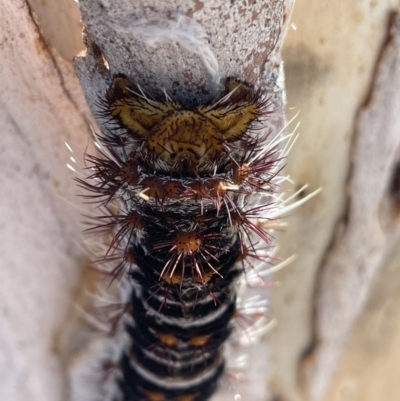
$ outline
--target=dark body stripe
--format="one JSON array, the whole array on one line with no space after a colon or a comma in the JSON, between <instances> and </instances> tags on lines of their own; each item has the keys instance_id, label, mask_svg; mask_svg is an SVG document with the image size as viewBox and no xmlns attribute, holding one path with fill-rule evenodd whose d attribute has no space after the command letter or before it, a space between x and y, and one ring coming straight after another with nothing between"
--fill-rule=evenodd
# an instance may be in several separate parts
<instances>
[{"instance_id":1,"label":"dark body stripe","mask_svg":"<svg viewBox=\"0 0 400 401\"><path fill-rule=\"evenodd\" d=\"M120 380L119 384L125 401L144 401L147 393L150 392L161 393L165 395L165 401L180 401L178 397L187 396L193 396L192 401L203 401L208 399L215 391L218 379L221 377L225 365L221 362L216 368L212 375L202 382L194 386L190 386L174 390L154 384L151 381L144 378L135 370L129 357L124 355L121 362L124 380Z\"/></svg>"},{"instance_id":2,"label":"dark body stripe","mask_svg":"<svg viewBox=\"0 0 400 401\"><path fill-rule=\"evenodd\" d=\"M130 275L136 288L131 295L131 313L133 324L126 324L126 330L131 340L129 354L134 361L129 363L127 355L123 364L123 379L120 384L124 401L147 400L149 391L164 394L165 401L176 400L181 396L191 396L190 401L194 400L205 401L213 392L217 381L223 370L221 359L221 347L231 333L232 329L231 321L236 309L235 305L234 282L242 270L233 267L239 253L239 241L228 235L220 236L221 224L216 224L208 233L212 235L217 232L221 240L212 242L217 246L218 263L211 257L206 259L217 270L205 284L193 283L192 277L193 273L189 268L182 284L172 284L160 279L160 273L169 259L169 252L147 252L157 241L158 233L153 235L152 230L161 223L163 227L168 216L157 213L157 224L150 224L150 229L145 224L145 240L131 246L137 268L131 270ZM177 378L183 383L201 375L214 366L218 366L214 374L194 386L188 385L173 391L165 389L160 383L167 381L172 377ZM135 369L135 365L157 376L160 381L156 383ZM205 342L195 346L191 340L205 336ZM160 338L166 335L173 339L174 344L166 344ZM207 271L211 270L203 260L201 266ZM174 226L180 225L180 220L174 216ZM147 209L147 221L152 220ZM127 383L141 383L132 387ZM223 216L222 221L226 224L227 216ZM174 228L170 226L166 231L171 232ZM182 223L186 223L185 217L181 218ZM209 293L216 294L213 298Z\"/></svg>"}]
</instances>

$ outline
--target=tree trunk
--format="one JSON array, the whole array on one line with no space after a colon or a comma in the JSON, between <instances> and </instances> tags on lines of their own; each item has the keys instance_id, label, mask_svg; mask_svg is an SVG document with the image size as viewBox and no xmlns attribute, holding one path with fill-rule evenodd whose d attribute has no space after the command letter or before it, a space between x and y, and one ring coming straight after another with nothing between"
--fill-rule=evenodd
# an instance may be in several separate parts
<instances>
[{"instance_id":1,"label":"tree trunk","mask_svg":"<svg viewBox=\"0 0 400 401\"><path fill-rule=\"evenodd\" d=\"M271 278L282 284L271 291L272 314L279 322L266 341L243 352L250 354L248 393L242 393L242 401L333 401L337 399L370 401L380 399L384 390L385 401L396 401L400 391L396 375L400 357L396 351L400 339L398 274L400 267L395 249L399 241L400 66L399 55L400 32L396 0L349 2L298 0L284 48L288 117L300 110L302 133L287 161L287 170L298 187L308 182L310 191L323 186L323 192L286 218L290 225L279 237L279 257L297 253L297 261ZM0 203L2 226L0 285L0 399L20 401L69 400L69 370L72 366L73 378L90 356L84 350L91 347L91 337L77 333L71 303L79 303L87 281L80 215L88 212L88 205L78 205L73 175L65 167L71 155L63 143L67 141L81 161L94 123L73 70L71 56L84 47L79 42L80 28L77 7L73 1L41 1L3 0L0 5L2 39L0 69L2 195ZM189 101L194 96L203 99L218 90L220 79L234 76L270 93L276 112L269 125L274 132L283 125L284 82L281 70L281 48L293 1L115 1L81 0L80 5L86 32L87 55L76 60L77 72L92 108L114 74L123 73L134 77L144 90L163 88L179 100ZM198 48L187 47L178 30L201 39ZM97 57L96 46L100 46L109 65ZM215 400L232 399L232 394L218 393ZM159 28L167 19L169 34Z\"/></svg>"}]
</instances>

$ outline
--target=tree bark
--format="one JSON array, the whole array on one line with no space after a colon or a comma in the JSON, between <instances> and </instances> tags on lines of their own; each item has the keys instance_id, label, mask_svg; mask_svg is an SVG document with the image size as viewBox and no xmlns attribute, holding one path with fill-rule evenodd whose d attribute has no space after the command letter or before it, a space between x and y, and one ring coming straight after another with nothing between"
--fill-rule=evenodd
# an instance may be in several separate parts
<instances>
[{"instance_id":1,"label":"tree bark","mask_svg":"<svg viewBox=\"0 0 400 401\"><path fill-rule=\"evenodd\" d=\"M292 24L284 49L289 115L301 108L302 134L288 159L287 171L299 187L308 182L312 191L322 185L324 192L287 217L289 228L279 236L280 256L298 255L297 262L272 278L282 284L271 292L272 314L279 323L266 342L246 351L250 356L248 392L241 399L281 401L337 400L338 396L351 400L374 401L385 394L385 401L395 401L400 391L395 368L384 371L382 366L398 366L400 356L395 352L400 338L396 285L400 267L393 250L399 242L399 168L399 40L398 15L389 20L390 12L398 8L397 0L370 2L298 0ZM90 356L81 350L91 345L91 337L77 334L69 304L81 302L79 289L86 283L80 217L89 207L78 204L73 176L65 167L71 157L63 142L68 142L81 160L94 122L73 71L71 56L83 47L78 41L80 26L74 1L30 2L41 24L24 0L0 1L1 36L0 94L2 211L0 289L0 398L15 401L53 401L69 399L69 382L65 356L70 353L73 373ZM93 1L80 1L89 52L76 61L77 71L92 108L115 72L128 74L146 90L160 88L186 102L193 96L205 98L218 89L219 80L232 75L270 92L277 112L270 126L274 131L283 125L282 107L284 102L280 52L293 1L288 1ZM191 28L202 38L200 50L186 49L181 39L165 40L151 36L143 21L177 21L182 14L199 24ZM96 44L104 53L109 68L94 53ZM374 358L382 363L371 362L370 351L375 350ZM219 393L219 401L233 397Z\"/></svg>"}]
</instances>

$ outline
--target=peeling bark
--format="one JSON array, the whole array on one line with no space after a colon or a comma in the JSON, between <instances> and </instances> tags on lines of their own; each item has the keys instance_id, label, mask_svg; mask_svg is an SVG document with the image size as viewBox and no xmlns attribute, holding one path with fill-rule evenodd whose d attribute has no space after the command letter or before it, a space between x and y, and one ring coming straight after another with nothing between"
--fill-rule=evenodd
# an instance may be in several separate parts
<instances>
[{"instance_id":1,"label":"peeling bark","mask_svg":"<svg viewBox=\"0 0 400 401\"><path fill-rule=\"evenodd\" d=\"M1 266L0 273L0 399L18 401L26 400L55 401L63 400L65 388L65 371L58 356L54 351L55 337L63 322L69 307L71 292L81 276L80 265L82 253L75 239L80 238L79 214L68 202L77 203L74 197L74 186L71 175L65 167L68 157L64 142L84 145L89 126L83 111L83 98L71 66L65 63L54 54L41 33L31 10L24 0L0 1L1 40L0 49L0 122L1 126L0 145L1 158L0 239Z\"/></svg>"},{"instance_id":2,"label":"peeling bark","mask_svg":"<svg viewBox=\"0 0 400 401\"><path fill-rule=\"evenodd\" d=\"M321 398L337 365L338 359L352 328L367 298L372 280L382 267L384 262L400 238L400 221L392 195L392 182L400 154L400 97L398 88L400 87L400 14L394 14L392 18L387 41L384 46L376 68L370 91L357 119L352 156L352 167L348 184L348 211L345 219L339 224L334 244L327 255L317 282L316 313L314 345L305 358L302 375L304 380L303 384L310 399L317 400Z\"/></svg>"}]
</instances>

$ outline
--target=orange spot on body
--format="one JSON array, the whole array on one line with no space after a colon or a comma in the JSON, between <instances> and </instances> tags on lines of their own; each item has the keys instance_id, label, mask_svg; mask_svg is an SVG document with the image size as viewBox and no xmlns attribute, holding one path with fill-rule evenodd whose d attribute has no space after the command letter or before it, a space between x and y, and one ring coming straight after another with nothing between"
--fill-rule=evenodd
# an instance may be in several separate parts
<instances>
[{"instance_id":1,"label":"orange spot on body","mask_svg":"<svg viewBox=\"0 0 400 401\"><path fill-rule=\"evenodd\" d=\"M194 401L194 399L195 399L193 395L182 395L177 398L177 401Z\"/></svg>"},{"instance_id":2,"label":"orange spot on body","mask_svg":"<svg viewBox=\"0 0 400 401\"><path fill-rule=\"evenodd\" d=\"M172 334L166 333L158 333L157 336L164 345L171 347L176 345L178 341L177 337Z\"/></svg>"},{"instance_id":3,"label":"orange spot on body","mask_svg":"<svg viewBox=\"0 0 400 401\"><path fill-rule=\"evenodd\" d=\"M199 250L201 246L202 242L198 235L194 234L196 233L179 232L176 237L175 242L176 248L178 253L181 253L190 254Z\"/></svg>"},{"instance_id":4,"label":"orange spot on body","mask_svg":"<svg viewBox=\"0 0 400 401\"><path fill-rule=\"evenodd\" d=\"M196 347L201 347L205 345L208 341L210 337L210 335L202 335L200 336L196 336L192 337L189 341L189 344Z\"/></svg>"},{"instance_id":5,"label":"orange spot on body","mask_svg":"<svg viewBox=\"0 0 400 401\"><path fill-rule=\"evenodd\" d=\"M180 284L182 280L181 274L179 273L174 273L172 276L168 274L162 276L162 278L166 283L174 285Z\"/></svg>"},{"instance_id":6,"label":"orange spot on body","mask_svg":"<svg viewBox=\"0 0 400 401\"><path fill-rule=\"evenodd\" d=\"M165 395L163 393L159 392L154 392L146 391L145 394L146 396L148 401L166 401Z\"/></svg>"},{"instance_id":7,"label":"orange spot on body","mask_svg":"<svg viewBox=\"0 0 400 401\"><path fill-rule=\"evenodd\" d=\"M214 198L222 196L228 191L226 187L227 183L225 181L218 179L208 179L206 180L194 180L192 183L188 184L188 188L189 188L200 198L206 198L204 197Z\"/></svg>"},{"instance_id":8,"label":"orange spot on body","mask_svg":"<svg viewBox=\"0 0 400 401\"><path fill-rule=\"evenodd\" d=\"M171 199L178 199L182 197L186 189L184 185L177 180L170 180L166 181L158 177L146 177L141 183L143 189L148 188L146 195L150 197L164 200Z\"/></svg>"},{"instance_id":9,"label":"orange spot on body","mask_svg":"<svg viewBox=\"0 0 400 401\"><path fill-rule=\"evenodd\" d=\"M233 179L234 183L239 185L243 183L248 177L250 172L250 168L249 165L245 164L243 164L239 166L235 165L234 168L233 175Z\"/></svg>"},{"instance_id":10,"label":"orange spot on body","mask_svg":"<svg viewBox=\"0 0 400 401\"><path fill-rule=\"evenodd\" d=\"M213 276L214 276L215 272L211 270L203 272L201 276L196 275L194 278L194 282L203 284L209 282Z\"/></svg>"}]
</instances>

